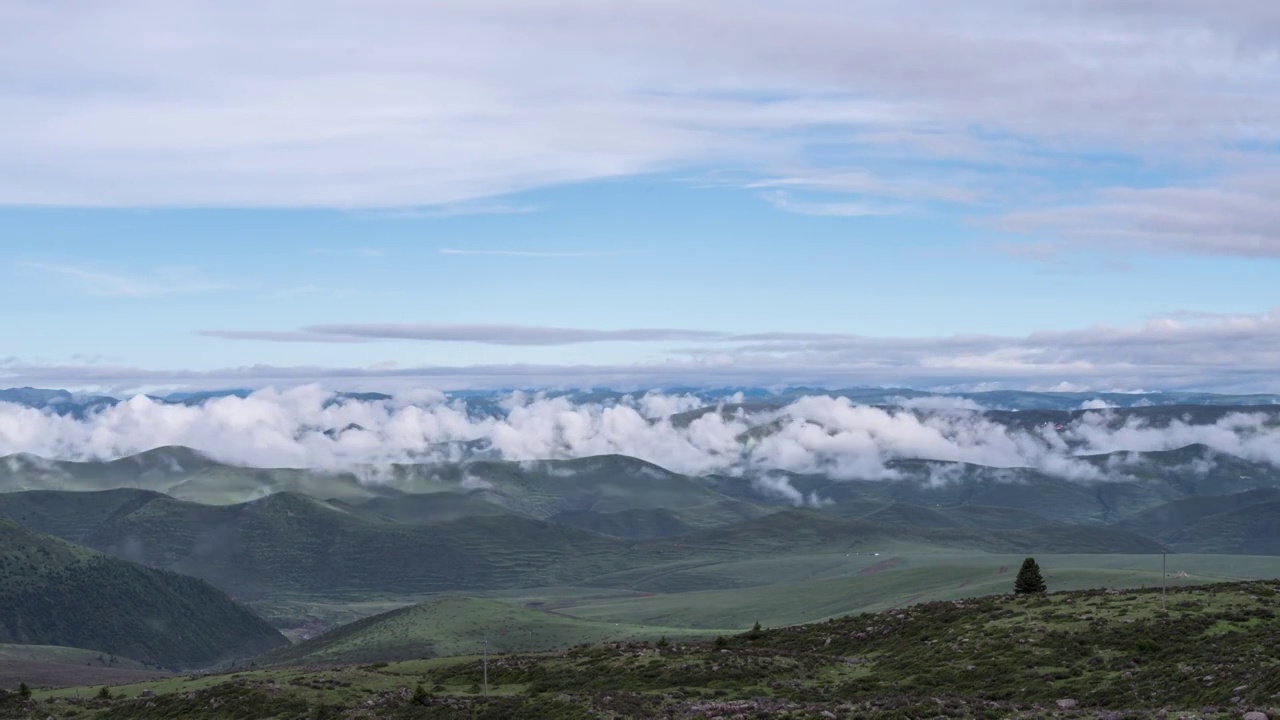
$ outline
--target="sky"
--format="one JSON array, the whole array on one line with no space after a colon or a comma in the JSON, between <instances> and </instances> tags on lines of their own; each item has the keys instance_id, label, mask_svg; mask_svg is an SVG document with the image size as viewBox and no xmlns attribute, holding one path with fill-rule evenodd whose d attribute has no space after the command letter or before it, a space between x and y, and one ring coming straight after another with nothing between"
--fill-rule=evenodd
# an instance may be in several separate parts
<instances>
[{"instance_id":1,"label":"sky","mask_svg":"<svg viewBox=\"0 0 1280 720\"><path fill-rule=\"evenodd\" d=\"M198 0L0 1L0 384L106 391L320 385L343 389L613 386L882 385L959 389L1280 391L1280 6L1272 2L1173 0L918 2L583 0L220 2Z\"/></svg>"}]
</instances>

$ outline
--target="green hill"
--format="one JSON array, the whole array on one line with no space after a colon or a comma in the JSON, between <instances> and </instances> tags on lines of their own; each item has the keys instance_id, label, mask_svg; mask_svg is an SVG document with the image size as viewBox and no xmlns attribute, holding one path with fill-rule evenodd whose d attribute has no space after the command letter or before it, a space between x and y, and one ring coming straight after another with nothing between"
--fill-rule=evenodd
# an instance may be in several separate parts
<instances>
[{"instance_id":1,"label":"green hill","mask_svg":"<svg viewBox=\"0 0 1280 720\"><path fill-rule=\"evenodd\" d=\"M930 508L899 502L895 502L861 518L865 520L879 523L926 528L962 528L998 530L1026 529L1050 524L1046 518L1026 511L1011 508L976 505L962 505L943 508Z\"/></svg>"},{"instance_id":2,"label":"green hill","mask_svg":"<svg viewBox=\"0 0 1280 720\"><path fill-rule=\"evenodd\" d=\"M627 544L596 534L514 515L478 516L427 525L399 523L300 495L281 493L248 503L220 506L203 505L158 496L126 513L81 513L80 498L68 503L54 495L0 494L0 516L34 518L34 529L56 531L73 526L82 543L117 557L200 577L242 599L301 593L331 597L388 593L426 593L557 584L609 571L631 561ZM104 520L90 531L55 510ZM114 507L115 497L100 497Z\"/></svg>"},{"instance_id":3,"label":"green hill","mask_svg":"<svg viewBox=\"0 0 1280 720\"><path fill-rule=\"evenodd\" d=\"M67 499L55 493L0 494L0 516L25 519L35 530L68 533L86 545L121 558L200 577L245 600L296 595L339 597L490 590L580 583L600 575L678 561L700 563L811 551L882 550L905 547L963 549L990 552L1160 552L1161 545L1116 528L1052 525L1014 530L987 530L968 527L935 528L844 519L811 510L787 510L721 528L685 533L680 537L644 541L610 538L599 531L638 534L674 524L664 512L639 512L569 516L593 532L511 514L474 516L428 524L398 523L366 511L284 492L244 504L211 507L161 496L131 496L126 503L119 494L99 493ZM106 507L90 510L84 504L99 501Z\"/></svg>"},{"instance_id":4,"label":"green hill","mask_svg":"<svg viewBox=\"0 0 1280 720\"><path fill-rule=\"evenodd\" d=\"M459 492L432 492L417 494L406 494L395 497L375 497L358 504L360 508L398 522L418 524L430 524L453 521L467 517L508 514L508 509L485 499L480 492L463 493Z\"/></svg>"},{"instance_id":5,"label":"green hill","mask_svg":"<svg viewBox=\"0 0 1280 720\"><path fill-rule=\"evenodd\" d=\"M547 650L585 643L650 639L707 636L709 631L641 626L591 621L523 607L500 601L458 597L444 597L374 616L337 628L294 646L275 651L255 661L259 663L305 664L369 662L480 654L487 642L490 653L504 653Z\"/></svg>"},{"instance_id":6,"label":"green hill","mask_svg":"<svg viewBox=\"0 0 1280 720\"><path fill-rule=\"evenodd\" d=\"M286 640L265 622L202 581L121 561L28 529L7 520L0 520L0 643L66 646L84 648L171 668L205 666L221 660L263 652L283 644Z\"/></svg>"},{"instance_id":7,"label":"green hill","mask_svg":"<svg viewBox=\"0 0 1280 720\"><path fill-rule=\"evenodd\" d=\"M769 510L741 502L735 502L700 480L669 471L639 459L619 454L572 459L518 463L510 462L474 462L434 469L435 476L444 481L482 487L486 499L519 514L545 519L567 512L617 513L638 510L668 510L680 512L687 522L697 527L715 527L758 516Z\"/></svg>"},{"instance_id":8,"label":"green hill","mask_svg":"<svg viewBox=\"0 0 1280 720\"><path fill-rule=\"evenodd\" d=\"M1187 526L1168 532L1167 537L1170 546L1188 551L1212 553L1238 553L1280 555L1280 500L1250 505L1204 517Z\"/></svg>"},{"instance_id":9,"label":"green hill","mask_svg":"<svg viewBox=\"0 0 1280 720\"><path fill-rule=\"evenodd\" d=\"M39 645L0 644L0 661L11 662L72 664L93 667L107 667L128 670L143 670L148 668L144 663L95 650L59 646Z\"/></svg>"},{"instance_id":10,"label":"green hill","mask_svg":"<svg viewBox=\"0 0 1280 720\"><path fill-rule=\"evenodd\" d=\"M814 510L788 510L725 528L692 535L682 541L688 548L715 549L739 553L778 553L817 549L828 551L881 551L893 548L920 547L979 550L986 552L1014 552L1033 551L1063 553L1159 553L1164 547L1152 540L1120 529L1101 526L1051 525L1011 530L984 530L950 527L937 528L837 518Z\"/></svg>"},{"instance_id":11,"label":"green hill","mask_svg":"<svg viewBox=\"0 0 1280 720\"><path fill-rule=\"evenodd\" d=\"M631 540L647 540L678 537L690 534L693 530L676 511L665 509L635 509L612 513L603 513L583 510L561 512L549 518L552 522L614 537Z\"/></svg>"},{"instance_id":12,"label":"green hill","mask_svg":"<svg viewBox=\"0 0 1280 720\"><path fill-rule=\"evenodd\" d=\"M1258 488L1228 495L1180 499L1136 514L1116 524L1121 528L1156 538L1167 538L1192 525L1211 516L1243 509L1255 505L1280 501L1280 489L1268 488Z\"/></svg>"}]
</instances>

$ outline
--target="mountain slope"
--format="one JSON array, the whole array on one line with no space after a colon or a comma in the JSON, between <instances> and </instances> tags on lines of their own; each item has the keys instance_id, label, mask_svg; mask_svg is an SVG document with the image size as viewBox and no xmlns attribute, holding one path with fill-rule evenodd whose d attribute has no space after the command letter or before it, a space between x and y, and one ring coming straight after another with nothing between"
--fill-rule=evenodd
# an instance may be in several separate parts
<instances>
[{"instance_id":1,"label":"mountain slope","mask_svg":"<svg viewBox=\"0 0 1280 720\"><path fill-rule=\"evenodd\" d=\"M1115 526L1155 538L1166 538L1210 516L1227 513L1263 503L1280 501L1280 489L1268 488L1260 488L1222 496L1185 498L1152 508L1124 519Z\"/></svg>"},{"instance_id":2,"label":"mountain slope","mask_svg":"<svg viewBox=\"0 0 1280 720\"><path fill-rule=\"evenodd\" d=\"M240 598L251 599L289 593L317 594L332 597L373 593L418 593L556 584L616 569L631 554L626 543L591 533L513 515L479 516L425 525L399 523L300 495L281 493L248 503L224 506L202 505L159 496L127 513L94 513L104 521L90 531L75 528L84 544L117 557L200 577ZM35 529L56 531L74 524L54 513L30 510L31 503L54 499L54 495L29 496L15 502L16 494L0 495L0 516L16 517L16 506L41 522ZM76 504L57 500L46 507L75 508Z\"/></svg>"},{"instance_id":3,"label":"mountain slope","mask_svg":"<svg viewBox=\"0 0 1280 720\"><path fill-rule=\"evenodd\" d=\"M249 611L235 604L223 593L196 579L127 563L0 519L0 643L55 645L92 649L170 668L202 667L221 660L264 652L285 643L283 636Z\"/></svg>"},{"instance_id":4,"label":"mountain slope","mask_svg":"<svg viewBox=\"0 0 1280 720\"><path fill-rule=\"evenodd\" d=\"M817 549L834 552L877 550L906 546L977 550L988 552L1120 553L1158 553L1164 548L1156 541L1119 529L1102 526L1048 525L1021 529L989 531L962 527L921 527L836 518L814 510L788 510L719 530L706 531L686 537L682 542L690 548L717 549L742 553L775 553Z\"/></svg>"},{"instance_id":5,"label":"mountain slope","mask_svg":"<svg viewBox=\"0 0 1280 720\"><path fill-rule=\"evenodd\" d=\"M1280 554L1280 501L1253 504L1204 517L1189 525L1169 532L1166 536L1171 546L1184 552L1273 555Z\"/></svg>"}]
</instances>

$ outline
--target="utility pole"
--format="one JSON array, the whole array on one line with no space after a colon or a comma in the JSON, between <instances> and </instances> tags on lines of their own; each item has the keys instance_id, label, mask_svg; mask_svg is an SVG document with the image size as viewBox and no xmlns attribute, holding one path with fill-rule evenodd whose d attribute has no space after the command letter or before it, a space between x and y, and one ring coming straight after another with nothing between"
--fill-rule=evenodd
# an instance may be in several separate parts
<instances>
[{"instance_id":1,"label":"utility pole","mask_svg":"<svg viewBox=\"0 0 1280 720\"><path fill-rule=\"evenodd\" d=\"M487 633L484 637L483 666L483 678L484 696L487 700L488 696L487 667Z\"/></svg>"},{"instance_id":2,"label":"utility pole","mask_svg":"<svg viewBox=\"0 0 1280 720\"><path fill-rule=\"evenodd\" d=\"M1167 569L1167 552L1162 550L1162 613L1167 613L1166 604Z\"/></svg>"}]
</instances>

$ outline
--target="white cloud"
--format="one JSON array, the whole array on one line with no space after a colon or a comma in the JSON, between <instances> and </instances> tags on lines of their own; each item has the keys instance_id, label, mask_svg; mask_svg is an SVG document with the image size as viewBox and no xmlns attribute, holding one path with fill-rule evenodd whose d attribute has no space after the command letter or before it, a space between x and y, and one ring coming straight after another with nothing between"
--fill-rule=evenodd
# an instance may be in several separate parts
<instances>
[{"instance_id":1,"label":"white cloud","mask_svg":"<svg viewBox=\"0 0 1280 720\"><path fill-rule=\"evenodd\" d=\"M537 187L658 172L734 172L774 191L849 193L857 197L815 201L770 195L788 211L850 216L882 211L894 201L999 202L1023 210L1008 218L1009 226L1055 237L1104 235L1135 246L1274 256L1273 191L1217 189L1220 176L1255 172L1254 189L1276 183L1274 143L1280 136L1280 35L1268 2L964 3L945 2L708 0L700 3L557 0L411 3L285 0L264 8L202 0L125 0L72 9L58 3L10 2L0 7L0 61L12 75L0 93L0 204L42 205L411 208L413 213L505 212L526 207L485 199ZM1116 162L1189 180L1186 188L1112 191L1064 210L1026 196L1051 190L1064 173L1090 180L1113 177Z\"/></svg>"},{"instance_id":2,"label":"white cloud","mask_svg":"<svg viewBox=\"0 0 1280 720\"><path fill-rule=\"evenodd\" d=\"M853 201L830 201L798 200L782 190L763 194L764 199L772 206L783 211L802 215L844 217L859 217L895 214L903 210L900 208L895 208L876 203Z\"/></svg>"},{"instance_id":3,"label":"white cloud","mask_svg":"<svg viewBox=\"0 0 1280 720\"><path fill-rule=\"evenodd\" d=\"M1049 426L1030 430L1010 428L976 413L919 413L858 405L844 398L809 395L781 409L725 416L710 412L681 427L664 418L647 418L633 403L576 403L564 397L516 394L505 399L500 413L471 414L464 405L435 395L419 396L414 400L339 400L314 385L283 391L263 390L244 397L221 397L193 406L164 404L139 396L81 419L0 402L0 455L26 453L62 459L113 458L164 445L186 445L223 461L253 466L339 468L395 462L461 460L472 446L515 462L614 454L634 456L681 473L748 473L762 476L761 489L800 504L821 504L821 498L804 496L775 472L823 473L833 477L893 480L901 476L889 464L900 457L966 463L1002 468L1030 468L1075 480L1124 480L1127 464L1108 469L1079 459L1081 454L1165 450L1202 442L1217 451L1280 466L1280 430L1266 414L1230 414L1215 423L1196 425L1176 420L1157 428L1134 418L1120 424L1107 414L1090 412L1060 431ZM650 405L687 406L687 398L650 400ZM361 429L332 434L325 430L354 426ZM930 475L934 482L947 482L946 473ZM767 433L745 434L757 427L772 427Z\"/></svg>"}]
</instances>

